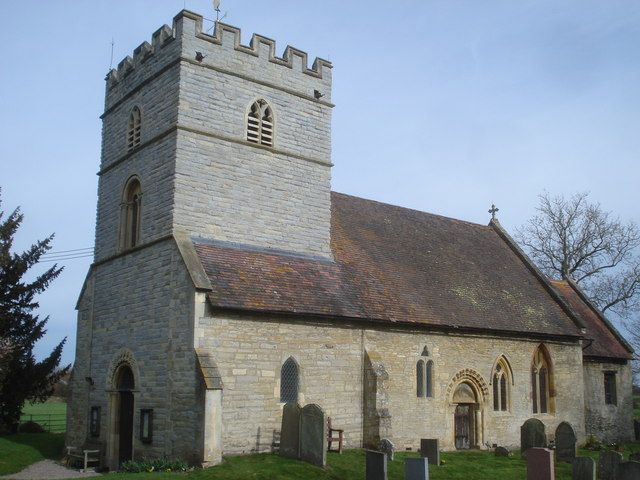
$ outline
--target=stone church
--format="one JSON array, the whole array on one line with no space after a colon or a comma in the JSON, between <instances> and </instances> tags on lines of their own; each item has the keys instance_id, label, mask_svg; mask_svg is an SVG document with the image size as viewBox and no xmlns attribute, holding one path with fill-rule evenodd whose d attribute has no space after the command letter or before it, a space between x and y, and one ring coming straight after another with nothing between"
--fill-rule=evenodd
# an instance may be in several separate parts
<instances>
[{"instance_id":1,"label":"stone church","mask_svg":"<svg viewBox=\"0 0 640 480\"><path fill-rule=\"evenodd\" d=\"M317 403L345 434L347 448L374 445L386 437L399 449L418 448L420 438L437 438L445 450L519 444L519 425L532 416L544 422L550 439L559 422L570 422L581 442L591 433L606 441L632 438L631 348L573 282L550 282L534 266L495 219L486 226L331 192L331 63L317 58L309 68L306 53L288 46L279 58L274 41L256 34L243 46L239 29L219 22L212 35L205 33L202 16L184 10L126 58L106 78L94 259L78 300L77 350L68 415L67 445L99 445L104 462L113 468L125 459L165 455L214 465L222 455L269 451L277 441L284 402Z\"/></svg>"}]
</instances>

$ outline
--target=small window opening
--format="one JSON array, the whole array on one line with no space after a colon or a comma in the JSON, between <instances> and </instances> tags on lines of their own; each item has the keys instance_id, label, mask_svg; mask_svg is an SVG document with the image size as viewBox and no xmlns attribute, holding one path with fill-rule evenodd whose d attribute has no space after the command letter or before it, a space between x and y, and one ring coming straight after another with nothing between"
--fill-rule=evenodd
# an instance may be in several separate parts
<instances>
[{"instance_id":1,"label":"small window opening","mask_svg":"<svg viewBox=\"0 0 640 480\"><path fill-rule=\"evenodd\" d=\"M140 144L141 132L141 113L139 107L134 107L130 114L129 119L127 134L127 144L128 150L132 150Z\"/></svg>"},{"instance_id":2,"label":"small window opening","mask_svg":"<svg viewBox=\"0 0 640 480\"><path fill-rule=\"evenodd\" d=\"M280 395L280 402L286 403L290 402L294 402L298 400L299 386L299 371L298 366L294 359L290 356L283 364L281 370Z\"/></svg>"},{"instance_id":3,"label":"small window opening","mask_svg":"<svg viewBox=\"0 0 640 480\"><path fill-rule=\"evenodd\" d=\"M268 146L273 146L273 113L271 108L266 101L261 99L252 104L248 115L247 124L247 140L251 142Z\"/></svg>"},{"instance_id":4,"label":"small window opening","mask_svg":"<svg viewBox=\"0 0 640 480\"><path fill-rule=\"evenodd\" d=\"M605 372L604 375L605 400L605 404L613 405L617 405L617 400L616 377L616 372Z\"/></svg>"}]
</instances>

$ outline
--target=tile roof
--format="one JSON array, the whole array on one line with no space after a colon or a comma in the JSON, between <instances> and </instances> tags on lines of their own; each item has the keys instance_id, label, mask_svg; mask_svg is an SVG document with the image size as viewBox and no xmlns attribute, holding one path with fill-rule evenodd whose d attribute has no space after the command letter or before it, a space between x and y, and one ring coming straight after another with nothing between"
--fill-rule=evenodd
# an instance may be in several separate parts
<instances>
[{"instance_id":1,"label":"tile roof","mask_svg":"<svg viewBox=\"0 0 640 480\"><path fill-rule=\"evenodd\" d=\"M208 294L209 303L220 308L357 318L388 322L405 322L435 326L539 334L579 336L580 332L570 317L523 261L493 227L479 225L332 192L331 245L335 262L240 246L194 239L194 246L213 288Z\"/></svg>"},{"instance_id":2,"label":"tile roof","mask_svg":"<svg viewBox=\"0 0 640 480\"><path fill-rule=\"evenodd\" d=\"M551 283L576 313L581 322L585 325L586 330L585 339L585 344L588 345L583 351L584 357L590 357L624 359L632 359L631 350L625 343L620 335L601 313L591 306L586 298L580 291L578 287L566 281L551 281Z\"/></svg>"}]
</instances>

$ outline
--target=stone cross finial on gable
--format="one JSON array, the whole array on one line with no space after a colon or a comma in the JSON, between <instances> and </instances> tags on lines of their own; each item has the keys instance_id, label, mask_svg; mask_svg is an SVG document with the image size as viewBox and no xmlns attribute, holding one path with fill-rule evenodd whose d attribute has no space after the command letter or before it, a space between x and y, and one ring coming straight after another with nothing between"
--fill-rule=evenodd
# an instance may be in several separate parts
<instances>
[{"instance_id":1,"label":"stone cross finial on gable","mask_svg":"<svg viewBox=\"0 0 640 480\"><path fill-rule=\"evenodd\" d=\"M496 207L495 204L492 204L491 208L487 211L492 215L492 220L495 220L496 218L496 214L499 210L500 209Z\"/></svg>"}]
</instances>

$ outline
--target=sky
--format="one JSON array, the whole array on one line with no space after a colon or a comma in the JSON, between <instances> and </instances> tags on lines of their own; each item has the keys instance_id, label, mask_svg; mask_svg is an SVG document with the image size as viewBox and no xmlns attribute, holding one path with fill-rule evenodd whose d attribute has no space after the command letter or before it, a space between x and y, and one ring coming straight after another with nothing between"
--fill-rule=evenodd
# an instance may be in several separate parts
<instances>
[{"instance_id":1,"label":"sky","mask_svg":"<svg viewBox=\"0 0 640 480\"><path fill-rule=\"evenodd\" d=\"M534 214L538 195L590 191L590 198L622 218L640 223L637 188L640 177L640 1L444 0L396 1L222 0L224 22L241 28L245 45L254 31L276 40L279 56L288 44L333 62L332 190L484 224L488 223L491 203L499 206L498 218L511 234ZM215 18L210 0L105 0L0 2L0 59L0 185L5 215L19 205L26 218L14 242L17 251L54 232L53 252L93 247L105 74L109 71L113 38L113 66L184 8ZM85 256L64 261L64 272L40 298L40 316L50 315L47 335L36 347L39 359L66 336L63 363L72 363L75 353L76 301L92 257ZM37 265L34 274L52 264Z\"/></svg>"}]
</instances>

